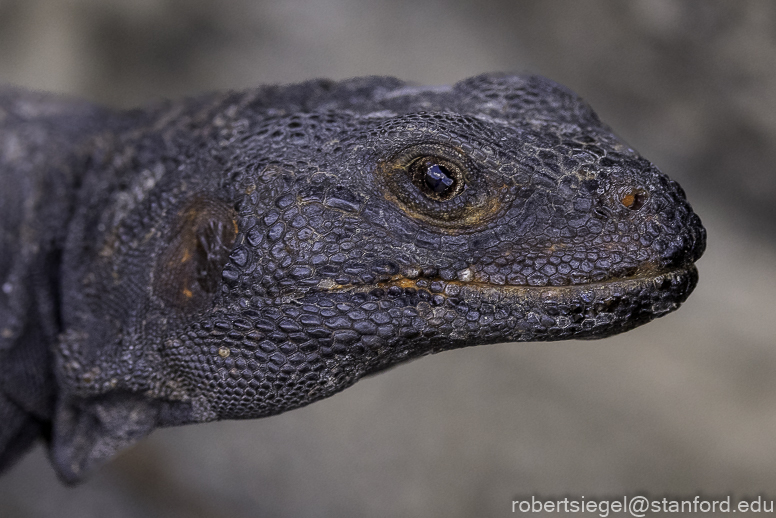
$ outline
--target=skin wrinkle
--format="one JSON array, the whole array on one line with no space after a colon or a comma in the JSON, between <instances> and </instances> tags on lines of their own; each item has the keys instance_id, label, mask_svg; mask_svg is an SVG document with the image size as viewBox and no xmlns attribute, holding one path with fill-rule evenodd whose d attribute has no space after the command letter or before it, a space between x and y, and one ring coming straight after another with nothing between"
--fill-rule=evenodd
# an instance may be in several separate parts
<instances>
[{"instance_id":1,"label":"skin wrinkle","mask_svg":"<svg viewBox=\"0 0 776 518\"><path fill-rule=\"evenodd\" d=\"M486 74L443 88L415 88L393 78L359 78L338 83L326 80L196 97L120 113L66 100L28 120L13 110L14 99L33 95L21 91L0 92L0 107L9 114L0 123L0 148L14 142L14 155L0 158L0 172L15 180L31 178L17 193L0 195L3 210L22 197L31 208L0 225L7 238L2 247L15 251L15 261L0 262L0 281L44 276L48 290L14 282L20 300L56 300L58 314L45 322L59 337L48 341L35 332L36 315L28 303L12 306L0 299L0 315L13 331L0 342L0 413L15 416L10 425L23 439L0 438L0 469L11 464L30 444L30 418L19 392L50 403L36 417L51 426L51 461L62 479L71 483L157 427L273 415L317 401L397 363L444 350L500 342L600 338L632 329L678 308L697 284L695 262L705 250L705 231L679 186L612 134L585 102L563 87L541 77ZM39 373L47 385L29 388L15 382L23 371ZM426 182L431 171L454 179L452 191ZM39 357L14 359L17 351L41 353Z\"/></svg>"}]
</instances>

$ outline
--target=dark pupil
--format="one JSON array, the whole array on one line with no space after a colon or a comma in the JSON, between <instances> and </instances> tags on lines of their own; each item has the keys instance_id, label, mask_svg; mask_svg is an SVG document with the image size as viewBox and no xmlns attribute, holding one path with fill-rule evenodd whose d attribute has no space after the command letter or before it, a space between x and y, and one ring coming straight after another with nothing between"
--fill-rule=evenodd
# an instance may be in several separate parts
<instances>
[{"instance_id":1,"label":"dark pupil","mask_svg":"<svg viewBox=\"0 0 776 518\"><path fill-rule=\"evenodd\" d=\"M425 174L425 183L434 193L443 193L448 190L453 185L454 181L448 174L448 171L443 167L434 163L428 167Z\"/></svg>"}]
</instances>

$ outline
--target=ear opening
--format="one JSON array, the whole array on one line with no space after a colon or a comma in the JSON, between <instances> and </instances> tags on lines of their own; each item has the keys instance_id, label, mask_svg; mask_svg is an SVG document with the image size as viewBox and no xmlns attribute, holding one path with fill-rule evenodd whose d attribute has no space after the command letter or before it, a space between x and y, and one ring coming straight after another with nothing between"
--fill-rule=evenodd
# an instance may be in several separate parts
<instances>
[{"instance_id":1,"label":"ear opening","mask_svg":"<svg viewBox=\"0 0 776 518\"><path fill-rule=\"evenodd\" d=\"M220 284L222 269L226 263L237 234L236 211L225 202L216 199L200 196L186 206L178 213L170 231L167 248L162 252L154 270L154 293L166 304L181 310L193 311L200 308L210 300Z\"/></svg>"}]
</instances>

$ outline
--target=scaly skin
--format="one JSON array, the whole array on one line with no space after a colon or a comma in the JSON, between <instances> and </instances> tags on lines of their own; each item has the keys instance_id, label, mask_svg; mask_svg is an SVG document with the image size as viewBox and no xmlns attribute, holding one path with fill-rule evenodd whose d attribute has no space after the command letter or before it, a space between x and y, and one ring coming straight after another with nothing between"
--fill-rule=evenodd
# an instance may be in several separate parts
<instances>
[{"instance_id":1,"label":"scaly skin","mask_svg":"<svg viewBox=\"0 0 776 518\"><path fill-rule=\"evenodd\" d=\"M54 466L65 481L78 481L92 467L159 426L272 415L328 397L373 372L433 352L488 343L606 337L636 327L679 307L697 284L696 262L705 248L705 231L679 186L612 134L585 103L567 89L540 77L485 75L442 88L410 87L392 78L363 78L338 83L323 81L201 97L122 113L19 91L0 92L1 249L0 254L0 401L0 465L9 465L41 434L49 442Z\"/></svg>"}]
</instances>

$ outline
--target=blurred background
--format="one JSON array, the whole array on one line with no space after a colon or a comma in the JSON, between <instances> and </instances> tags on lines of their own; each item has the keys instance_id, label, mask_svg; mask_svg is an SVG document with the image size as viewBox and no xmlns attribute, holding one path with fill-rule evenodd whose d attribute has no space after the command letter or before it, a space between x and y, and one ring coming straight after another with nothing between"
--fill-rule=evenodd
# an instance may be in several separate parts
<instances>
[{"instance_id":1,"label":"blurred background","mask_svg":"<svg viewBox=\"0 0 776 518\"><path fill-rule=\"evenodd\" d=\"M216 423L158 431L73 489L59 484L40 446L0 480L0 516L112 517L399 516L506 516L514 499L528 495L603 498L629 494L776 497L776 3L771 1L657 0L614 1L416 0L288 0L281 2L238 0L0 0L0 83L72 94L112 106L129 107L154 99L320 77L341 78L374 74L395 76L422 84L442 84L492 70L539 73L565 84L583 96L622 137L680 183L708 229L709 246L699 265L700 285L681 310L627 334L601 341L489 346L449 352L404 365L309 407L264 420Z\"/></svg>"}]
</instances>

